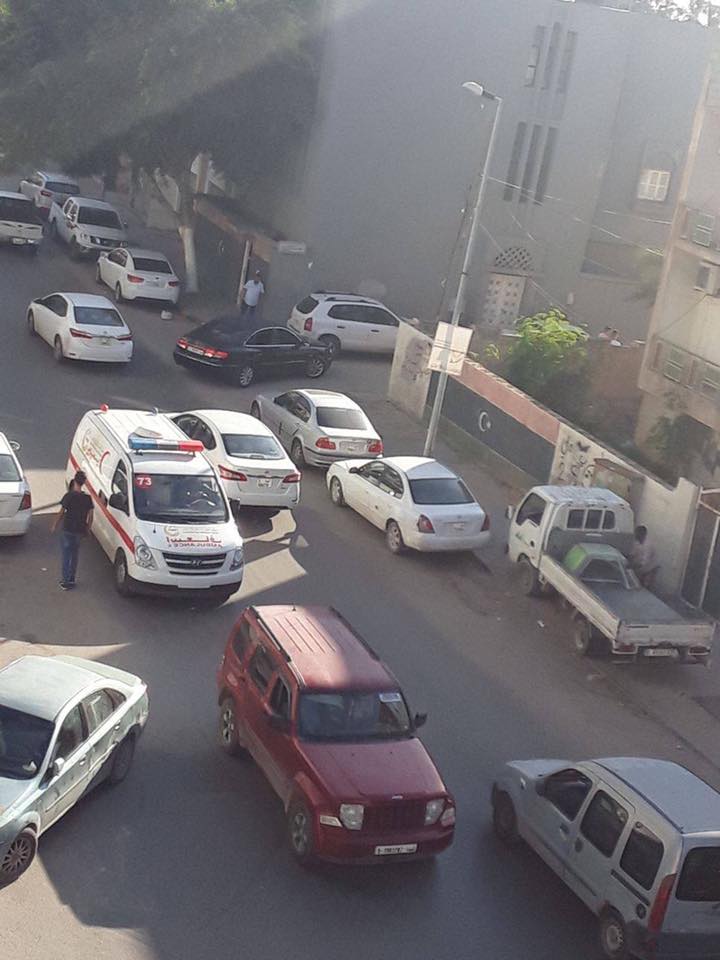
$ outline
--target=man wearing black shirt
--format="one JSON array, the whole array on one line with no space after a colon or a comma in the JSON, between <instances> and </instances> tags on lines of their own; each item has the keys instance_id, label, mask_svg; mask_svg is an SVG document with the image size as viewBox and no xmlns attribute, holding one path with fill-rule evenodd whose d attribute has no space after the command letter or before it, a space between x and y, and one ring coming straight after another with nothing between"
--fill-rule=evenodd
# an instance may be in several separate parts
<instances>
[{"instance_id":1,"label":"man wearing black shirt","mask_svg":"<svg viewBox=\"0 0 720 960\"><path fill-rule=\"evenodd\" d=\"M85 472L78 470L71 482L69 489L60 502L60 509L52 525L51 532L55 532L62 523L61 541L62 575L60 587L65 590L74 588L81 539L90 530L93 520L93 503L91 497L81 490L86 481Z\"/></svg>"}]
</instances>

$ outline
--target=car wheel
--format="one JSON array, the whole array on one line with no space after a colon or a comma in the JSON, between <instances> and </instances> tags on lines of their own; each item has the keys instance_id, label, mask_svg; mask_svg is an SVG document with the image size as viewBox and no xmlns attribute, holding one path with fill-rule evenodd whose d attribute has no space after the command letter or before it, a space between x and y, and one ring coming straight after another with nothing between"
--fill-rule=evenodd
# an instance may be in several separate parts
<instances>
[{"instance_id":1,"label":"car wheel","mask_svg":"<svg viewBox=\"0 0 720 960\"><path fill-rule=\"evenodd\" d=\"M527 596L536 597L540 596L541 592L541 586L536 569L535 569L528 559L524 558L520 562L520 577L522 590Z\"/></svg>"},{"instance_id":2,"label":"car wheel","mask_svg":"<svg viewBox=\"0 0 720 960\"><path fill-rule=\"evenodd\" d=\"M510 845L517 843L520 839L517 827L517 817L514 805L508 794L502 790L493 794L493 829L496 836L504 843Z\"/></svg>"},{"instance_id":3,"label":"car wheel","mask_svg":"<svg viewBox=\"0 0 720 960\"><path fill-rule=\"evenodd\" d=\"M305 369L305 373L308 378L315 379L320 378L326 371L328 365L323 357L312 357L306 362Z\"/></svg>"},{"instance_id":4,"label":"car wheel","mask_svg":"<svg viewBox=\"0 0 720 960\"><path fill-rule=\"evenodd\" d=\"M238 368L236 379L239 386L243 388L249 387L253 382L255 378L255 370L252 365L247 364Z\"/></svg>"},{"instance_id":5,"label":"car wheel","mask_svg":"<svg viewBox=\"0 0 720 960\"><path fill-rule=\"evenodd\" d=\"M593 625L586 619L580 615L576 615L573 630L573 639L575 650L580 656L587 657L598 657L608 653L607 644L604 637L598 633Z\"/></svg>"},{"instance_id":6,"label":"car wheel","mask_svg":"<svg viewBox=\"0 0 720 960\"><path fill-rule=\"evenodd\" d=\"M135 737L131 734L119 743L113 753L111 766L107 781L112 785L117 785L125 779L130 770L135 750Z\"/></svg>"},{"instance_id":7,"label":"car wheel","mask_svg":"<svg viewBox=\"0 0 720 960\"><path fill-rule=\"evenodd\" d=\"M35 857L37 849L37 837L33 829L27 828L19 833L11 843L0 862L0 887L8 885L18 879L31 865Z\"/></svg>"},{"instance_id":8,"label":"car wheel","mask_svg":"<svg viewBox=\"0 0 720 960\"><path fill-rule=\"evenodd\" d=\"M330 485L330 494L333 504L339 507L344 507L346 503L341 483L337 477L332 477Z\"/></svg>"},{"instance_id":9,"label":"car wheel","mask_svg":"<svg viewBox=\"0 0 720 960\"><path fill-rule=\"evenodd\" d=\"M305 864L310 863L314 856L315 846L312 817L307 805L302 800L296 800L291 803L287 816L289 841L293 854L300 863Z\"/></svg>"},{"instance_id":10,"label":"car wheel","mask_svg":"<svg viewBox=\"0 0 720 960\"><path fill-rule=\"evenodd\" d=\"M298 468L303 468L306 464L302 443L300 439L297 438L292 441L290 455L293 462Z\"/></svg>"},{"instance_id":11,"label":"car wheel","mask_svg":"<svg viewBox=\"0 0 720 960\"><path fill-rule=\"evenodd\" d=\"M28 331L31 336L35 336L36 334L34 315L32 311L29 311L27 315L27 325Z\"/></svg>"},{"instance_id":12,"label":"car wheel","mask_svg":"<svg viewBox=\"0 0 720 960\"><path fill-rule=\"evenodd\" d=\"M220 745L224 752L232 756L240 756L245 752L239 737L235 704L231 697L227 697L221 701L218 726L218 736Z\"/></svg>"},{"instance_id":13,"label":"car wheel","mask_svg":"<svg viewBox=\"0 0 720 960\"><path fill-rule=\"evenodd\" d=\"M57 335L54 340L53 347L53 354L54 358L58 363L62 363L64 359L64 353L61 338Z\"/></svg>"},{"instance_id":14,"label":"car wheel","mask_svg":"<svg viewBox=\"0 0 720 960\"><path fill-rule=\"evenodd\" d=\"M389 551L395 555L402 553L405 549L405 545L399 525L396 521L390 520L386 527L386 541Z\"/></svg>"},{"instance_id":15,"label":"car wheel","mask_svg":"<svg viewBox=\"0 0 720 960\"><path fill-rule=\"evenodd\" d=\"M122 303L124 299L122 291L121 283L118 281L115 287L114 298L117 303Z\"/></svg>"},{"instance_id":16,"label":"car wheel","mask_svg":"<svg viewBox=\"0 0 720 960\"><path fill-rule=\"evenodd\" d=\"M630 954L628 947L625 924L619 915L614 910L608 910L600 917L600 943L603 954L609 960L629 960Z\"/></svg>"},{"instance_id":17,"label":"car wheel","mask_svg":"<svg viewBox=\"0 0 720 960\"><path fill-rule=\"evenodd\" d=\"M254 401L251 405L250 411L250 415L259 420L260 422L262 419L261 412L259 404Z\"/></svg>"},{"instance_id":18,"label":"car wheel","mask_svg":"<svg viewBox=\"0 0 720 960\"><path fill-rule=\"evenodd\" d=\"M336 336L330 335L323 335L319 337L319 342L326 346L329 349L332 359L336 359L340 355L341 349L341 342Z\"/></svg>"},{"instance_id":19,"label":"car wheel","mask_svg":"<svg viewBox=\"0 0 720 960\"><path fill-rule=\"evenodd\" d=\"M115 584L118 594L123 597L129 597L132 593L132 581L128 572L126 556L121 549L116 555L114 565Z\"/></svg>"}]
</instances>

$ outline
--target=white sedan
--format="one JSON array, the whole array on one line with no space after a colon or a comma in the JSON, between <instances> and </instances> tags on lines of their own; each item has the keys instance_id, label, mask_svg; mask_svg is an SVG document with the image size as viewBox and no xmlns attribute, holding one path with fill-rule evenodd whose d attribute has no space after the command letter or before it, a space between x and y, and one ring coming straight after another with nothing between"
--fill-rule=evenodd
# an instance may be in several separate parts
<instances>
[{"instance_id":1,"label":"white sedan","mask_svg":"<svg viewBox=\"0 0 720 960\"><path fill-rule=\"evenodd\" d=\"M158 300L178 304L180 289L180 281L170 263L162 253L132 247L127 248L117 248L101 254L97 261L96 276L97 282L107 284L114 292L116 301L143 299Z\"/></svg>"},{"instance_id":2,"label":"white sedan","mask_svg":"<svg viewBox=\"0 0 720 960\"><path fill-rule=\"evenodd\" d=\"M349 506L385 532L387 545L391 552L397 554L408 548L424 551L472 551L485 545L490 537L489 517L475 499L461 478L435 460L417 457L392 457L366 461L339 461L332 465L327 474L327 483L332 501L337 506Z\"/></svg>"},{"instance_id":3,"label":"white sedan","mask_svg":"<svg viewBox=\"0 0 720 960\"><path fill-rule=\"evenodd\" d=\"M201 441L205 446L204 454L214 467L232 505L293 509L299 503L301 475L269 428L252 416L228 410L196 410L172 415L172 419L188 437Z\"/></svg>"},{"instance_id":4,"label":"white sedan","mask_svg":"<svg viewBox=\"0 0 720 960\"><path fill-rule=\"evenodd\" d=\"M30 302L27 312L27 324L30 334L39 336L53 347L54 358L60 363L65 359L86 360L100 362L126 363L133 358L133 337L124 320L112 303L104 297L79 293L56 293Z\"/></svg>"},{"instance_id":5,"label":"white sedan","mask_svg":"<svg viewBox=\"0 0 720 960\"><path fill-rule=\"evenodd\" d=\"M0 536L23 536L27 531L32 517L32 504L30 487L11 443L4 434L0 432Z\"/></svg>"}]
</instances>

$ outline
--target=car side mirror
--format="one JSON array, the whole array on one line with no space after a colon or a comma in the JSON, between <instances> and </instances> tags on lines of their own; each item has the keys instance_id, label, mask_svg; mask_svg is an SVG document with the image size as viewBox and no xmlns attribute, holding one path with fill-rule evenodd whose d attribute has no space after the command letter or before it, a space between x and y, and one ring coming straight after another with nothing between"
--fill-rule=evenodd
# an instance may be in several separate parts
<instances>
[{"instance_id":1,"label":"car side mirror","mask_svg":"<svg viewBox=\"0 0 720 960\"><path fill-rule=\"evenodd\" d=\"M359 472L359 468L356 466L354 466L349 468L348 472L352 474L356 474Z\"/></svg>"},{"instance_id":2,"label":"car side mirror","mask_svg":"<svg viewBox=\"0 0 720 960\"><path fill-rule=\"evenodd\" d=\"M112 508L128 514L128 499L123 493L116 492L111 495L108 501L108 505Z\"/></svg>"},{"instance_id":3,"label":"car side mirror","mask_svg":"<svg viewBox=\"0 0 720 960\"><path fill-rule=\"evenodd\" d=\"M275 397L274 399L273 397L273 403L277 405L281 405L279 403L279 397Z\"/></svg>"},{"instance_id":4,"label":"car side mirror","mask_svg":"<svg viewBox=\"0 0 720 960\"><path fill-rule=\"evenodd\" d=\"M268 715L267 720L268 724L272 729L282 733L288 733L290 729L290 723L287 718L277 714L273 713Z\"/></svg>"},{"instance_id":5,"label":"car side mirror","mask_svg":"<svg viewBox=\"0 0 720 960\"><path fill-rule=\"evenodd\" d=\"M515 509L512 505L508 505L505 512L505 515L508 520L512 520L514 516Z\"/></svg>"},{"instance_id":6,"label":"car side mirror","mask_svg":"<svg viewBox=\"0 0 720 960\"><path fill-rule=\"evenodd\" d=\"M424 725L427 721L427 713L416 713L413 719L413 724L416 729Z\"/></svg>"},{"instance_id":7,"label":"car side mirror","mask_svg":"<svg viewBox=\"0 0 720 960\"><path fill-rule=\"evenodd\" d=\"M65 759L61 757L58 757L53 760L51 767L52 773L53 778L59 776L64 768L65 764Z\"/></svg>"}]
</instances>

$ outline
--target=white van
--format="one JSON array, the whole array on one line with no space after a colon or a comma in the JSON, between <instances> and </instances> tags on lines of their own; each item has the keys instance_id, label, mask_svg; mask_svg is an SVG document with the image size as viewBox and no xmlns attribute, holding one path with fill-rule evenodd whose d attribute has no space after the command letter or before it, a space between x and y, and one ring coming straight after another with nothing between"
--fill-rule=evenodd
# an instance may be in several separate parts
<instances>
[{"instance_id":1,"label":"white van","mask_svg":"<svg viewBox=\"0 0 720 960\"><path fill-rule=\"evenodd\" d=\"M114 565L116 586L119 593L196 591L209 600L222 603L241 587L244 566L243 543L232 516L226 495L198 440L189 440L169 418L156 412L129 410L110 410L105 406L84 415L73 437L67 468L68 483L79 468L87 474L87 490L94 502L95 512L92 531Z\"/></svg>"}]
</instances>

